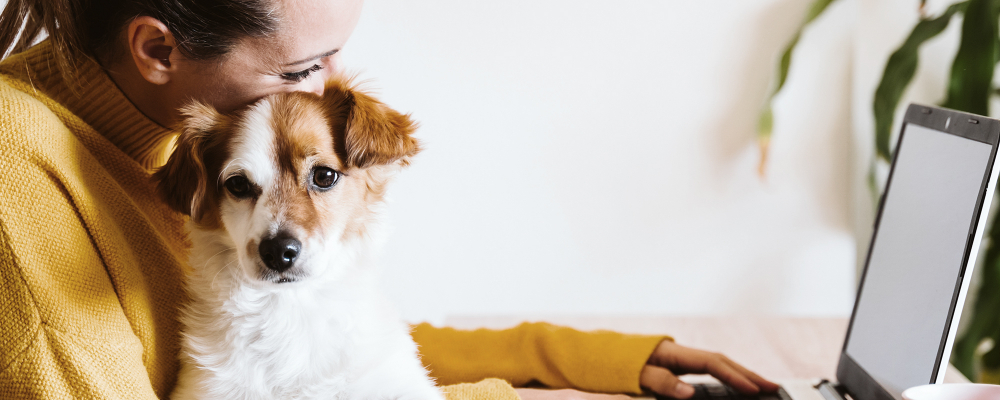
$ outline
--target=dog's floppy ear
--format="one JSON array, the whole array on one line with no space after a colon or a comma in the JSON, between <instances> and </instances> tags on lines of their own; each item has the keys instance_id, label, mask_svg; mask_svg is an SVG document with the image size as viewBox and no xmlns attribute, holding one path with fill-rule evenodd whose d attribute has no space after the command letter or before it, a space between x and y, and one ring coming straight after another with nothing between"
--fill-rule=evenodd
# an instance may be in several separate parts
<instances>
[{"instance_id":1,"label":"dog's floppy ear","mask_svg":"<svg viewBox=\"0 0 1000 400\"><path fill-rule=\"evenodd\" d=\"M205 158L206 151L212 143L212 132L229 119L208 105L195 101L180 109L183 118L175 148L165 165L153 174L153 179L162 200L174 210L190 216L195 223L200 222L207 205L205 201L209 194L211 181L209 179Z\"/></svg>"},{"instance_id":2,"label":"dog's floppy ear","mask_svg":"<svg viewBox=\"0 0 1000 400\"><path fill-rule=\"evenodd\" d=\"M334 113L334 121L343 118L346 124L343 150L347 157L347 164L353 167L364 168L376 165L386 165L397 162L402 165L406 165L411 157L420 151L419 142L411 136L418 126L409 116L398 112L353 86L348 78L337 77L328 81L324 97Z\"/></svg>"}]
</instances>

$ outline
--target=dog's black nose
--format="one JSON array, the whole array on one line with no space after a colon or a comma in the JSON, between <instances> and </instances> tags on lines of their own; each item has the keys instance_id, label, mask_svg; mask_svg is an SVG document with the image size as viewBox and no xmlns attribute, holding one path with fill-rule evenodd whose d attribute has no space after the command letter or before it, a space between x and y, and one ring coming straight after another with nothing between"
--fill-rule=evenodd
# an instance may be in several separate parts
<instances>
[{"instance_id":1,"label":"dog's black nose","mask_svg":"<svg viewBox=\"0 0 1000 400\"><path fill-rule=\"evenodd\" d=\"M261 241L259 248L259 255L265 265L270 269L278 272L282 272L292 267L301 250L301 243L296 239L286 236L278 236Z\"/></svg>"}]
</instances>

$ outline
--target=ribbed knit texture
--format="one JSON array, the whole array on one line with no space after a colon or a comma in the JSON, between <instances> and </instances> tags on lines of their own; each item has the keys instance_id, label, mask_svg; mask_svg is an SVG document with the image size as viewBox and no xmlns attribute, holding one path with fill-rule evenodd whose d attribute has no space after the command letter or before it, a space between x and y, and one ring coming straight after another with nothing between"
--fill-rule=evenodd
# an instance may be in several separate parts
<instances>
[{"instance_id":1,"label":"ribbed knit texture","mask_svg":"<svg viewBox=\"0 0 1000 400\"><path fill-rule=\"evenodd\" d=\"M144 399L165 398L174 387L178 366L179 336L178 311L185 298L182 286L188 243L183 227L184 218L160 202L150 181L150 171L163 164L172 134L136 109L96 62L85 60L79 63L74 84L67 84L53 67L51 46L46 41L0 63L0 399ZM602 333L588 334L566 329L534 325L488 334L434 328L428 325L416 327L414 335L434 376L442 383L474 382L491 376L516 383L532 381L604 391L638 391L638 371L661 338ZM517 395L505 381L487 380L475 384L444 387L449 399L510 399Z\"/></svg>"},{"instance_id":2,"label":"ribbed knit texture","mask_svg":"<svg viewBox=\"0 0 1000 400\"><path fill-rule=\"evenodd\" d=\"M521 398L510 384L503 380L492 378L486 379L475 384L456 384L441 388L447 400L470 400L479 399L502 400L518 400Z\"/></svg>"},{"instance_id":3,"label":"ribbed knit texture","mask_svg":"<svg viewBox=\"0 0 1000 400\"><path fill-rule=\"evenodd\" d=\"M40 100L49 108L59 105L52 111L65 122L70 115L76 117L102 136L121 152L147 169L159 168L166 160L169 138L173 135L172 131L161 126L144 116L120 91L97 63L86 61L77 64L78 80L72 84L67 84L58 70L50 67L55 65L51 58L50 46L47 41L26 52L11 57L3 62L2 72L29 85L12 85L27 92ZM59 111L68 111L69 116Z\"/></svg>"}]
</instances>

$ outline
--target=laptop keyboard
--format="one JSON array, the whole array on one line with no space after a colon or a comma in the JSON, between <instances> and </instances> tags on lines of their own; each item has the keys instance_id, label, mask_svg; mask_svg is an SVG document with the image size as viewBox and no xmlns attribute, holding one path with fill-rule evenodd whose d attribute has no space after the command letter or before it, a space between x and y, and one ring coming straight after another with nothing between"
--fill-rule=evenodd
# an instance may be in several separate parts
<instances>
[{"instance_id":1,"label":"laptop keyboard","mask_svg":"<svg viewBox=\"0 0 1000 400\"><path fill-rule=\"evenodd\" d=\"M779 388L778 393L762 393L755 395L749 395L741 394L727 385L712 383L696 383L691 385L695 387L695 394L689 399L694 400L789 400L792 398L785 392L783 388ZM672 400L672 398L656 395L656 400Z\"/></svg>"}]
</instances>

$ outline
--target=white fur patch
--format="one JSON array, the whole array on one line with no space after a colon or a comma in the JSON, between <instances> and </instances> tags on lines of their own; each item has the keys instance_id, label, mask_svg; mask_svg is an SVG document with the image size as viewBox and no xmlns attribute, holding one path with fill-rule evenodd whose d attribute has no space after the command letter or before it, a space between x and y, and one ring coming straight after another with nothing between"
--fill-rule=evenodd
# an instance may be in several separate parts
<instances>
[{"instance_id":1,"label":"white fur patch","mask_svg":"<svg viewBox=\"0 0 1000 400\"><path fill-rule=\"evenodd\" d=\"M252 181L260 185L271 184L277 175L277 165L274 164L275 141L275 133L270 122L273 113L272 104L267 98L248 108L244 117L236 126L237 133L231 145L233 158L220 175L221 181L235 171L242 171Z\"/></svg>"}]
</instances>

